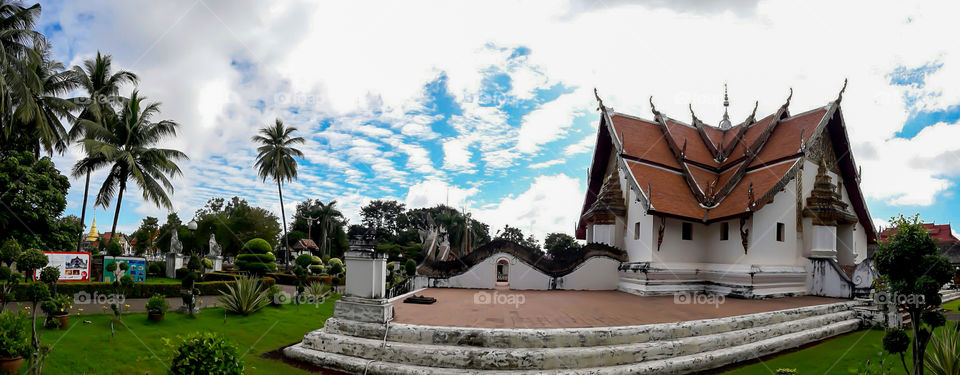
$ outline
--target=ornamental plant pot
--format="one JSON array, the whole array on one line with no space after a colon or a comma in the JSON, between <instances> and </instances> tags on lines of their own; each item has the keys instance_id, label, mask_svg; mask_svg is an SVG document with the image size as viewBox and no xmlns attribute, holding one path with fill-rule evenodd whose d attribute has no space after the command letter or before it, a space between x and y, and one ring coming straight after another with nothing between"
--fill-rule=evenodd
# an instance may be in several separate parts
<instances>
[{"instance_id":1,"label":"ornamental plant pot","mask_svg":"<svg viewBox=\"0 0 960 375\"><path fill-rule=\"evenodd\" d=\"M58 321L59 325L59 329L67 329L69 321L70 315L68 314L63 314L61 315L55 315L51 316Z\"/></svg>"},{"instance_id":2,"label":"ornamental plant pot","mask_svg":"<svg viewBox=\"0 0 960 375\"><path fill-rule=\"evenodd\" d=\"M164 313L149 312L148 315L148 320L155 322L159 322L163 321L164 317Z\"/></svg>"},{"instance_id":3,"label":"ornamental plant pot","mask_svg":"<svg viewBox=\"0 0 960 375\"><path fill-rule=\"evenodd\" d=\"M21 357L12 358L0 357L0 373L7 374L17 374L22 366L23 362L23 358Z\"/></svg>"}]
</instances>

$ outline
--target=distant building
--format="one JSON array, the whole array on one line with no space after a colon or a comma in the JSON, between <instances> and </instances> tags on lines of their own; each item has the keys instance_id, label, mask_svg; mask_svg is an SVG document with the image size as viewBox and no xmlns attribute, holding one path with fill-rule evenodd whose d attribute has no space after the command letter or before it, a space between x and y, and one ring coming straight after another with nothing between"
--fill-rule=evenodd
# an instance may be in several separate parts
<instances>
[{"instance_id":1,"label":"distant building","mask_svg":"<svg viewBox=\"0 0 960 375\"><path fill-rule=\"evenodd\" d=\"M937 241L942 256L949 258L952 264L956 267L960 267L960 239L954 235L950 224L923 223L924 228L926 228L931 237ZM878 237L882 241L897 233L897 228L887 228L882 230Z\"/></svg>"}]
</instances>

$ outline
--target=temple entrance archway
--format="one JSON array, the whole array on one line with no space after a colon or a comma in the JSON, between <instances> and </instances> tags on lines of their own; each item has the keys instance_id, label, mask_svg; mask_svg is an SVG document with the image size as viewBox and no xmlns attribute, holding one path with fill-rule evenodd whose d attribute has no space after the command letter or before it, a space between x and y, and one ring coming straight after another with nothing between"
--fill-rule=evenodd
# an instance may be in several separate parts
<instances>
[{"instance_id":1,"label":"temple entrance archway","mask_svg":"<svg viewBox=\"0 0 960 375\"><path fill-rule=\"evenodd\" d=\"M499 258L496 263L496 286L509 286L509 261L505 258Z\"/></svg>"}]
</instances>

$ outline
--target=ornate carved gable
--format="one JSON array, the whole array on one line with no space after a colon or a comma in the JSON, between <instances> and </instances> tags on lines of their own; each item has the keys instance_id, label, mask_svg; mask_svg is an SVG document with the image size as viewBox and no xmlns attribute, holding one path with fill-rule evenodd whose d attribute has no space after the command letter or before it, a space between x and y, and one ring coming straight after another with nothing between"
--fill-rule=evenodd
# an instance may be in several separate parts
<instances>
[{"instance_id":1,"label":"ornate carved gable","mask_svg":"<svg viewBox=\"0 0 960 375\"><path fill-rule=\"evenodd\" d=\"M842 201L841 188L833 184L831 178L827 173L827 161L821 161L816 178L816 181L810 197L806 199L806 206L803 210L804 217L812 217L814 225L831 226L835 226L839 224L853 224L857 222L857 217L846 210L848 205Z\"/></svg>"},{"instance_id":2,"label":"ornate carved gable","mask_svg":"<svg viewBox=\"0 0 960 375\"><path fill-rule=\"evenodd\" d=\"M595 202L591 206L583 216L583 219L587 222L597 224L610 224L615 222L616 216L624 216L626 210L626 206L624 202L623 193L620 186L619 168L614 167L612 172L606 177Z\"/></svg>"}]
</instances>

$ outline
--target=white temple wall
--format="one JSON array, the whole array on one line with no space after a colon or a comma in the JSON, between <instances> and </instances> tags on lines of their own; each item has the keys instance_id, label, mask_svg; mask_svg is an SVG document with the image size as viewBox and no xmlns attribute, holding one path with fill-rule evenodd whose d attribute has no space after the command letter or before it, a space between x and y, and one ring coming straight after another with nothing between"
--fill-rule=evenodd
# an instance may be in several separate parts
<instances>
[{"instance_id":1,"label":"white temple wall","mask_svg":"<svg viewBox=\"0 0 960 375\"><path fill-rule=\"evenodd\" d=\"M783 190L775 194L773 202L765 205L759 211L755 212L751 221L750 241L748 251L741 263L760 265L803 265L801 254L798 253L796 226L795 184L789 182ZM783 223L783 241L777 241L777 223ZM757 171L756 173L763 173L763 171Z\"/></svg>"},{"instance_id":2,"label":"white temple wall","mask_svg":"<svg viewBox=\"0 0 960 375\"><path fill-rule=\"evenodd\" d=\"M652 252L656 245L654 237L656 229L654 227L654 217L645 213L642 204L634 199L630 199L628 203L627 219L625 225L626 229L623 237L625 245L623 249L627 250L629 262L647 262L652 260Z\"/></svg>"},{"instance_id":3,"label":"white temple wall","mask_svg":"<svg viewBox=\"0 0 960 375\"><path fill-rule=\"evenodd\" d=\"M619 282L620 278L617 270L621 261L605 257L593 257L588 259L572 272L562 277L558 278L558 289L569 290L615 290Z\"/></svg>"},{"instance_id":4,"label":"white temple wall","mask_svg":"<svg viewBox=\"0 0 960 375\"><path fill-rule=\"evenodd\" d=\"M707 226L701 223L670 218L666 218L663 240L660 251L656 251L660 219L658 218L653 221L653 248L652 261L674 267L683 268L694 267L703 262L711 244L707 239L708 235ZM692 240L682 240L682 222L688 222L692 224Z\"/></svg>"},{"instance_id":5,"label":"white temple wall","mask_svg":"<svg viewBox=\"0 0 960 375\"><path fill-rule=\"evenodd\" d=\"M739 219L732 219L727 221L728 227L728 240L721 240L721 236L722 222L718 222L712 223L705 228L706 234L706 240L710 245L704 255L704 261L709 263L722 264L729 264L734 262L744 255L740 233ZM749 229L749 220L747 226Z\"/></svg>"}]
</instances>

